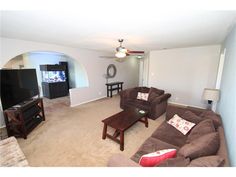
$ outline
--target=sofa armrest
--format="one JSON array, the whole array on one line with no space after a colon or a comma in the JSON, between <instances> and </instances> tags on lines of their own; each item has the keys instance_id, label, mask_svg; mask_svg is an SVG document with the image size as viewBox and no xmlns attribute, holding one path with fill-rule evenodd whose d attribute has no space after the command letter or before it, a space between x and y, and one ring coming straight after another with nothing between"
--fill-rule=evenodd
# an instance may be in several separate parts
<instances>
[{"instance_id":1,"label":"sofa armrest","mask_svg":"<svg viewBox=\"0 0 236 177\"><path fill-rule=\"evenodd\" d=\"M221 126L219 126L217 130L217 131L219 134L220 142L220 146L218 150L217 155L221 156L225 160L224 165L226 167L230 167L229 159L228 154L226 141L223 127Z\"/></svg>"},{"instance_id":2,"label":"sofa armrest","mask_svg":"<svg viewBox=\"0 0 236 177\"><path fill-rule=\"evenodd\" d=\"M152 105L160 104L162 102L168 100L169 97L170 99L171 95L172 94L167 93L165 94L163 94L158 97L157 97L150 102Z\"/></svg>"},{"instance_id":3,"label":"sofa armrest","mask_svg":"<svg viewBox=\"0 0 236 177\"><path fill-rule=\"evenodd\" d=\"M115 155L111 156L108 162L107 166L110 167L141 167L141 166L133 161L127 157L126 157L121 154L113 154Z\"/></svg>"},{"instance_id":4,"label":"sofa armrest","mask_svg":"<svg viewBox=\"0 0 236 177\"><path fill-rule=\"evenodd\" d=\"M17 141L16 138L12 136L13 137L10 137L0 141L0 166L3 167L25 167L29 166L28 162Z\"/></svg>"}]
</instances>

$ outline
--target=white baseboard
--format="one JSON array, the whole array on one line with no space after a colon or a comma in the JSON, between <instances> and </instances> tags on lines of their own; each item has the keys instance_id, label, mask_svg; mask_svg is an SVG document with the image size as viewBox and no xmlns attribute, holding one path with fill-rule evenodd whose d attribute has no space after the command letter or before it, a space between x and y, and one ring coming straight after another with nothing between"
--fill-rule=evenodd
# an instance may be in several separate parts
<instances>
[{"instance_id":1,"label":"white baseboard","mask_svg":"<svg viewBox=\"0 0 236 177\"><path fill-rule=\"evenodd\" d=\"M105 98L106 98L106 96L102 96L102 97L97 98L83 102L77 104L71 105L69 106L72 107L78 106L84 104L85 104L90 102L99 100Z\"/></svg>"},{"instance_id":2,"label":"white baseboard","mask_svg":"<svg viewBox=\"0 0 236 177\"><path fill-rule=\"evenodd\" d=\"M186 106L187 107L188 106L202 109L206 109L207 108L198 106L194 105L189 105L175 102L170 102L172 101L168 102L169 103L178 105L182 106Z\"/></svg>"},{"instance_id":3,"label":"white baseboard","mask_svg":"<svg viewBox=\"0 0 236 177\"><path fill-rule=\"evenodd\" d=\"M6 125L4 125L0 127L0 129L5 128L6 128Z\"/></svg>"}]
</instances>

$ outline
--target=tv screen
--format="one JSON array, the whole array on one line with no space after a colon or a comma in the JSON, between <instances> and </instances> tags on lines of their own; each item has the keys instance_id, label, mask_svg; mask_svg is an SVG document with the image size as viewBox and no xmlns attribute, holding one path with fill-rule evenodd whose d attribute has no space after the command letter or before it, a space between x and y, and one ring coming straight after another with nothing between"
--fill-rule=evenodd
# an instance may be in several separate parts
<instances>
[{"instance_id":1,"label":"tv screen","mask_svg":"<svg viewBox=\"0 0 236 177\"><path fill-rule=\"evenodd\" d=\"M26 101L39 94L38 84L36 74L36 70L34 69L3 69L1 70L0 71L0 85L1 91L0 89L1 94L0 96L3 110L7 109L11 107L24 101Z\"/></svg>"}]
</instances>

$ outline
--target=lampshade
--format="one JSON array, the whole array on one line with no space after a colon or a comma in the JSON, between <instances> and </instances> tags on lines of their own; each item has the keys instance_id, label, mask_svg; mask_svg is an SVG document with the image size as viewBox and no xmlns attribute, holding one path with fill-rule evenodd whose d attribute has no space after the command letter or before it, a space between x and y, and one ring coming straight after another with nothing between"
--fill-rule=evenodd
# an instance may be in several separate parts
<instances>
[{"instance_id":1,"label":"lampshade","mask_svg":"<svg viewBox=\"0 0 236 177\"><path fill-rule=\"evenodd\" d=\"M124 58L126 55L126 53L122 52L118 52L114 55L118 58Z\"/></svg>"},{"instance_id":2,"label":"lampshade","mask_svg":"<svg viewBox=\"0 0 236 177\"><path fill-rule=\"evenodd\" d=\"M219 99L219 91L220 90L216 89L205 88L203 94L203 99L205 100L214 101L218 101Z\"/></svg>"}]
</instances>

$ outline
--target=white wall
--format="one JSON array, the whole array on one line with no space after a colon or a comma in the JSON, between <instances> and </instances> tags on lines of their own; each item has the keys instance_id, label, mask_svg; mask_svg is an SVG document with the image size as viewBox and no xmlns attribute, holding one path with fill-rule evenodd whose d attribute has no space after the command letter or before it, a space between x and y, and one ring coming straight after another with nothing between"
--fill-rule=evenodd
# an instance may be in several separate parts
<instances>
[{"instance_id":1,"label":"white wall","mask_svg":"<svg viewBox=\"0 0 236 177\"><path fill-rule=\"evenodd\" d=\"M115 78L109 79L108 82L121 81L125 82L124 83L123 87L124 89L133 87L138 86L139 78L139 64L138 60L134 57L133 58L129 58L129 59L122 63L120 63L110 60L104 60L102 61L98 60L94 60L92 61L94 66L94 73L98 73L93 75L93 82L89 82L91 87L95 87L98 89L94 92L89 92L91 91L85 88L79 88L70 90L71 95L74 95L71 99L71 106L75 106L80 104L89 100L93 100L99 97L99 98L106 97L106 90L105 83L106 85L106 80L103 76L106 72L107 66L110 64L115 64L117 71ZM82 100L81 102L75 101L77 100ZM97 97L93 96L97 94Z\"/></svg>"},{"instance_id":2,"label":"white wall","mask_svg":"<svg viewBox=\"0 0 236 177\"><path fill-rule=\"evenodd\" d=\"M220 45L212 45L210 46L205 46L185 48L181 48L165 50L153 51L150 52L149 61L149 70L148 85L154 87L160 88L172 94L170 101L181 104L194 106L201 107L206 107L206 102L201 99L202 97L203 89L207 87L211 88L215 88L216 79L219 60L220 54Z\"/></svg>"},{"instance_id":3,"label":"white wall","mask_svg":"<svg viewBox=\"0 0 236 177\"><path fill-rule=\"evenodd\" d=\"M23 57L24 56L20 55L11 60L3 66L6 68L13 69L20 69L20 67L24 65L23 61Z\"/></svg>"},{"instance_id":4,"label":"white wall","mask_svg":"<svg viewBox=\"0 0 236 177\"><path fill-rule=\"evenodd\" d=\"M223 70L220 87L220 92L221 94L219 102L217 106L217 112L221 115L225 133L227 142L230 161L232 166L236 167L236 130L235 132L236 124L236 25L229 34L224 42L224 43L222 47L222 52L226 49L224 65Z\"/></svg>"},{"instance_id":5,"label":"white wall","mask_svg":"<svg viewBox=\"0 0 236 177\"><path fill-rule=\"evenodd\" d=\"M110 55L105 52L101 52L81 49L69 47L43 43L13 39L5 38L0 38L0 44L1 42L0 51L0 68L11 59L21 54L22 54L34 51L44 51L57 52L62 53L74 59L79 63L81 68L78 70L81 72L75 77L79 77L80 73L86 76L86 80L88 83L88 87L83 89L77 88L70 90L71 95L71 105L75 105L102 97L106 96L105 85L106 79L102 76L105 74L107 66L113 62L117 67L117 77L114 78L113 81L124 81L124 88L133 87L137 86L138 82L139 62L134 58L122 63L119 63L112 60L99 58L99 56ZM2 118L0 118L1 126L3 123Z\"/></svg>"}]
</instances>

